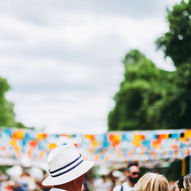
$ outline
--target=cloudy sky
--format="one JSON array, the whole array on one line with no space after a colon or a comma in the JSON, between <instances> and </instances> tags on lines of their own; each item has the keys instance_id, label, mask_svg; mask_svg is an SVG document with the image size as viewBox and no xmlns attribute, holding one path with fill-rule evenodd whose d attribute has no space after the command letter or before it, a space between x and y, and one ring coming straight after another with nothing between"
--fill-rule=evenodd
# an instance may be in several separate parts
<instances>
[{"instance_id":1,"label":"cloudy sky","mask_svg":"<svg viewBox=\"0 0 191 191\"><path fill-rule=\"evenodd\" d=\"M123 78L123 71L122 59L128 51L134 48L140 49L146 56L154 61L158 67L168 70L174 69L169 60L164 61L162 52L157 52L153 41L162 34L167 31L168 27L165 19L167 6L171 6L175 2L180 2L175 0L82 0L0 0L0 76L6 78L10 84L12 88L7 94L7 98L15 104L16 119L22 122L26 125L42 129L46 129L47 132L70 133L98 133L107 131L107 115L114 105L113 96L119 90L119 85Z\"/></svg>"}]
</instances>

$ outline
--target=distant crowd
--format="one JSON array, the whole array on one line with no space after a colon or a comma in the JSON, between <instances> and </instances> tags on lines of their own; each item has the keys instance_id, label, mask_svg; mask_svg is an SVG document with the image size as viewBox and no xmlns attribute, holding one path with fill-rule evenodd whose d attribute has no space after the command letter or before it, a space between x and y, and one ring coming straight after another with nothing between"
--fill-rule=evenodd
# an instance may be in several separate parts
<instances>
[{"instance_id":1,"label":"distant crowd","mask_svg":"<svg viewBox=\"0 0 191 191\"><path fill-rule=\"evenodd\" d=\"M96 176L95 174L91 176L92 172L90 169L94 166L94 161L88 161L84 160L82 156L78 151L73 145L65 145L57 148L53 150L50 154L48 158L48 164L49 170L47 172L39 167L25 167L16 165L12 167L12 169L7 170L7 173L0 173L0 191L69 191L191 191L191 175L182 176L179 180L173 182L169 182L165 176L155 172L148 172L141 176L140 173L140 168L137 162L132 163L128 163L127 167L124 173L118 170L112 170L110 171L104 166L99 167Z\"/></svg>"}]
</instances>

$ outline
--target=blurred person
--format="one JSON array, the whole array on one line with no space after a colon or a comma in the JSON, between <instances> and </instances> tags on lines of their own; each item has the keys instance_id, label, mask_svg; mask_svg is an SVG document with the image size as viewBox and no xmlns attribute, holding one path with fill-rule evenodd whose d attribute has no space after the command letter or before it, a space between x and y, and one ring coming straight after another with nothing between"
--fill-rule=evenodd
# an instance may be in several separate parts
<instances>
[{"instance_id":1,"label":"blurred person","mask_svg":"<svg viewBox=\"0 0 191 191\"><path fill-rule=\"evenodd\" d=\"M7 177L1 172L0 173L0 190L2 190L2 188Z\"/></svg>"},{"instance_id":2,"label":"blurred person","mask_svg":"<svg viewBox=\"0 0 191 191\"><path fill-rule=\"evenodd\" d=\"M178 181L177 184L180 191L191 191L191 174L187 174L189 175L182 176Z\"/></svg>"},{"instance_id":3,"label":"blurred person","mask_svg":"<svg viewBox=\"0 0 191 191\"><path fill-rule=\"evenodd\" d=\"M171 181L173 180L169 181L170 189L172 191L178 191L177 181Z\"/></svg>"},{"instance_id":4,"label":"blurred person","mask_svg":"<svg viewBox=\"0 0 191 191\"><path fill-rule=\"evenodd\" d=\"M112 187L112 183L110 177L109 178L110 171L107 167L103 166L102 166L98 169L97 173L99 176L95 179L93 183L96 191L102 191L102 190L106 191L110 191Z\"/></svg>"},{"instance_id":5,"label":"blurred person","mask_svg":"<svg viewBox=\"0 0 191 191\"><path fill-rule=\"evenodd\" d=\"M0 187L0 191L13 191L13 187L14 183L13 180L11 180L9 176L5 176Z\"/></svg>"},{"instance_id":6,"label":"blurred person","mask_svg":"<svg viewBox=\"0 0 191 191\"><path fill-rule=\"evenodd\" d=\"M16 179L16 180L22 189L24 191L33 191L35 190L37 185L36 184L35 179L31 176L30 175L26 170L27 169L23 169L21 176Z\"/></svg>"},{"instance_id":7,"label":"blurred person","mask_svg":"<svg viewBox=\"0 0 191 191\"><path fill-rule=\"evenodd\" d=\"M93 173L92 169L87 173L89 174L85 174L85 181L83 182L82 191L89 191L92 190L90 191L94 190L94 183L93 185L94 181L94 173L93 175L94 171Z\"/></svg>"},{"instance_id":8,"label":"blurred person","mask_svg":"<svg viewBox=\"0 0 191 191\"><path fill-rule=\"evenodd\" d=\"M115 173L115 170L111 170L108 176L108 177L111 181L111 190L113 190L113 189L117 184L118 186L118 181L119 177L116 177L114 171ZM120 183L121 183L121 182L120 181Z\"/></svg>"},{"instance_id":9,"label":"blurred person","mask_svg":"<svg viewBox=\"0 0 191 191\"><path fill-rule=\"evenodd\" d=\"M138 181L136 185L136 187L135 191L170 191L170 188L169 183L165 176L164 176L160 174L148 172L149 173L144 174Z\"/></svg>"},{"instance_id":10,"label":"blurred person","mask_svg":"<svg viewBox=\"0 0 191 191\"><path fill-rule=\"evenodd\" d=\"M106 191L110 191L112 187L112 183L110 179L109 179L107 175L102 175L94 181L94 185L96 189L96 191L102 191L102 190Z\"/></svg>"},{"instance_id":11,"label":"blurred person","mask_svg":"<svg viewBox=\"0 0 191 191\"><path fill-rule=\"evenodd\" d=\"M86 172L90 170L93 166L94 165L94 161L90 161L84 160L83 159L81 155L77 149L73 144L69 144L67 145L63 145L58 147L51 151L48 157L49 175L41 184L45 186L49 186L53 187L49 190L52 191L60 191L64 190L71 191L81 191L82 187L82 185L85 179L84 176Z\"/></svg>"},{"instance_id":12,"label":"blurred person","mask_svg":"<svg viewBox=\"0 0 191 191\"><path fill-rule=\"evenodd\" d=\"M13 190L14 191L27 191L28 189L27 190L27 185L25 184L26 185L20 184L16 181L14 185L12 186Z\"/></svg>"},{"instance_id":13,"label":"blurred person","mask_svg":"<svg viewBox=\"0 0 191 191\"><path fill-rule=\"evenodd\" d=\"M10 183L11 182L6 180L4 183L4 184L2 188L3 188L2 191L13 191L13 187L12 182Z\"/></svg>"},{"instance_id":14,"label":"blurred person","mask_svg":"<svg viewBox=\"0 0 191 191\"><path fill-rule=\"evenodd\" d=\"M86 182L85 180L82 185L82 189L80 190L85 191L90 191L88 184L87 180Z\"/></svg>"},{"instance_id":15,"label":"blurred person","mask_svg":"<svg viewBox=\"0 0 191 191\"><path fill-rule=\"evenodd\" d=\"M120 185L115 186L113 190L114 191L135 191L135 185L139 178L140 174L140 170L138 164L139 163L131 163L129 164L128 165L126 171L126 181Z\"/></svg>"}]
</instances>

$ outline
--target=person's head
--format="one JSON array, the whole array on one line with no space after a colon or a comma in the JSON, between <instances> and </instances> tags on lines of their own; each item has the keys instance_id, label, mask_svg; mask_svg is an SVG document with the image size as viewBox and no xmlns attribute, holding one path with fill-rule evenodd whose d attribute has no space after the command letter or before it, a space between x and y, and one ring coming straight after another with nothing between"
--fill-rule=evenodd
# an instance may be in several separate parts
<instances>
[{"instance_id":1,"label":"person's head","mask_svg":"<svg viewBox=\"0 0 191 191\"><path fill-rule=\"evenodd\" d=\"M76 191L80 190L83 182L84 180L84 174L93 167L94 161L90 161L84 160L83 159L81 155L77 149L73 144L66 144L68 145L63 145L58 147L51 151L48 157L49 176L41 183L45 186L49 186L66 189L69 191L75 190Z\"/></svg>"},{"instance_id":2,"label":"person's head","mask_svg":"<svg viewBox=\"0 0 191 191\"><path fill-rule=\"evenodd\" d=\"M136 185L136 189L134 190L139 191L170 191L170 188L168 180L162 175L155 173L149 173L151 172L144 174L138 181Z\"/></svg>"},{"instance_id":3,"label":"person's head","mask_svg":"<svg viewBox=\"0 0 191 191\"><path fill-rule=\"evenodd\" d=\"M138 181L140 174L140 170L138 164L139 163L129 163L126 170L126 176L128 180L132 185L132 186Z\"/></svg>"},{"instance_id":4,"label":"person's head","mask_svg":"<svg viewBox=\"0 0 191 191\"><path fill-rule=\"evenodd\" d=\"M191 191L191 175L189 174L185 176L183 176L179 179L178 184L177 182L180 191Z\"/></svg>"},{"instance_id":5,"label":"person's head","mask_svg":"<svg viewBox=\"0 0 191 191\"><path fill-rule=\"evenodd\" d=\"M64 184L54 186L57 188L59 188L69 191L73 191L73 190L77 191L81 191L82 185L85 179L84 177L86 176L83 175L71 181Z\"/></svg>"}]
</instances>

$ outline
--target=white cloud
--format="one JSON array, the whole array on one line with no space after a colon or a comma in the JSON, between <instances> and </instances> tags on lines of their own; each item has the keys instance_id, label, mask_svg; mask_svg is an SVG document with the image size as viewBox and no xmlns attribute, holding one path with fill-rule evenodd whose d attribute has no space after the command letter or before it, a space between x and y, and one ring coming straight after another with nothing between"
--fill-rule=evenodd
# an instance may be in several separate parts
<instances>
[{"instance_id":1,"label":"white cloud","mask_svg":"<svg viewBox=\"0 0 191 191\"><path fill-rule=\"evenodd\" d=\"M155 39L167 30L167 25L164 18L153 10L145 12L143 11L153 8L144 6L142 12L122 6L127 5L127 1L122 1L120 6L122 9L121 13L115 1L110 2L109 6L110 10L106 11L100 10L100 5L94 2L93 4L81 1L82 6L75 6L64 0L65 6L63 6L63 1L55 0L61 4L56 5L50 0L40 2L34 1L28 4L21 0L18 4L14 0L12 5L3 1L1 5L5 7L0 14L0 64L1 68L0 75L6 77L11 84L12 89L7 95L8 99L14 102L17 119L30 126L35 126L39 128L45 128L49 131L55 130L69 132L98 132L107 130L107 114L114 104L112 98L119 87L120 82L123 78L123 66L121 62L127 51L133 48L139 49L155 62L157 66L172 70L172 65L164 63L161 53L156 53L154 43ZM164 6L164 1L163 4L150 2L155 8ZM102 6L106 6L108 1L104 1Z\"/></svg>"},{"instance_id":2,"label":"white cloud","mask_svg":"<svg viewBox=\"0 0 191 191\"><path fill-rule=\"evenodd\" d=\"M20 39L23 41L15 41L6 39L3 45L4 47L6 42L6 46L15 45L13 44L24 43L30 45L37 45L46 42L66 43L68 47L77 45L81 46L85 45L93 40L102 36L106 36L109 34L115 34L120 36L130 46L139 44L141 40L145 42L145 38L149 39L149 37L158 34L162 33L166 28L164 22L157 18L147 18L140 20L130 18L123 16L98 16L86 13L82 13L77 15L73 15L73 14L69 12L67 13L63 13L62 16L67 22L62 23L62 25L57 24L55 27L35 25L34 23L30 23L6 15L0 15L1 28L4 35L9 35L9 37L14 35L15 39Z\"/></svg>"},{"instance_id":3,"label":"white cloud","mask_svg":"<svg viewBox=\"0 0 191 191\"><path fill-rule=\"evenodd\" d=\"M24 94L24 96L20 94L15 93L8 97L10 100L14 100L18 103L15 108L16 112L20 113L20 116L17 117L18 120L22 120L25 124L29 125L34 124L39 128L46 128L50 132L72 132L76 131L85 132L93 132L106 131L106 118L108 110L109 101L106 95L103 94L99 95L95 95L90 97L84 93L78 93L74 94L70 93L63 93L57 94L56 92L53 94L33 94L33 97L29 94ZM24 97L21 101L20 96Z\"/></svg>"}]
</instances>

